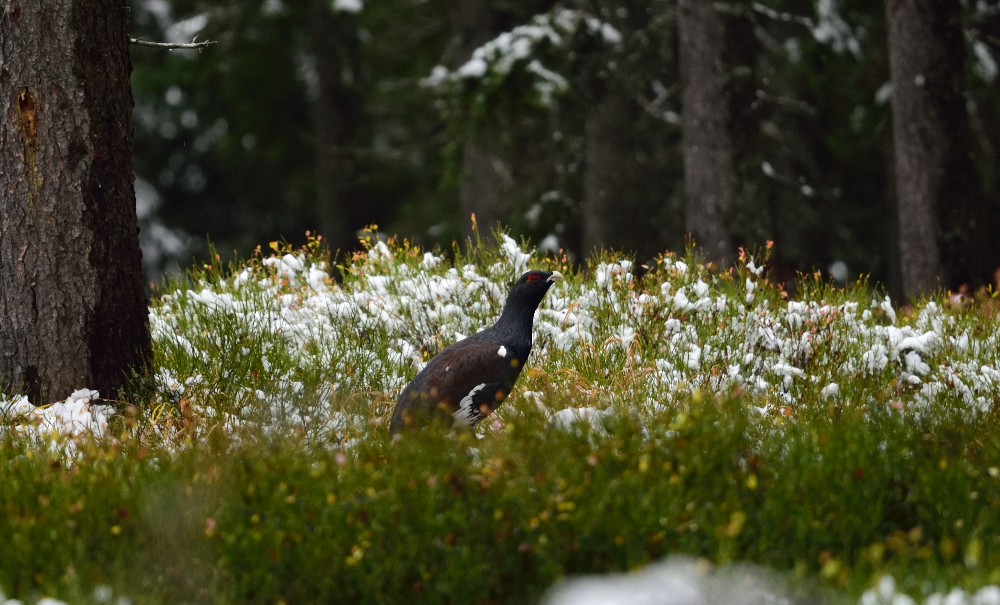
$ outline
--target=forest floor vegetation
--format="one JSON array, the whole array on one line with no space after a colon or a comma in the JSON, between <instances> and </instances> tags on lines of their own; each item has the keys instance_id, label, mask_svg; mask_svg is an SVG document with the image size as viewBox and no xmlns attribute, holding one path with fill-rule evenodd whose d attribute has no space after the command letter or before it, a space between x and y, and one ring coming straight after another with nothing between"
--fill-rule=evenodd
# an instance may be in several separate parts
<instances>
[{"instance_id":1,"label":"forest floor vegetation","mask_svg":"<svg viewBox=\"0 0 1000 605\"><path fill-rule=\"evenodd\" d=\"M32 604L50 596L71 603L259 602L264 603L531 603L567 576L634 571L672 555L689 555L698 569L749 562L772 570L794 598L875 603L1000 603L1000 332L997 295L989 290L978 298L934 296L901 309L863 280L839 289L819 275L802 275L791 292L767 280L767 250L745 254L726 272L699 263L694 250L662 256L644 266L608 253L579 270L565 256L542 256L506 236L437 254L370 232L363 252L332 268L318 240L299 250L277 243L245 262L206 264L158 288L149 308L155 354L151 379L137 379L122 402L97 402L97 394L81 389L66 401L37 409L17 394L0 395L0 592ZM392 439L387 428L395 395L429 358L446 346L491 324L502 307L508 284L529 267L560 271L567 279L554 285L536 315L534 352L509 401L473 432L431 427L418 436Z\"/></svg>"}]
</instances>

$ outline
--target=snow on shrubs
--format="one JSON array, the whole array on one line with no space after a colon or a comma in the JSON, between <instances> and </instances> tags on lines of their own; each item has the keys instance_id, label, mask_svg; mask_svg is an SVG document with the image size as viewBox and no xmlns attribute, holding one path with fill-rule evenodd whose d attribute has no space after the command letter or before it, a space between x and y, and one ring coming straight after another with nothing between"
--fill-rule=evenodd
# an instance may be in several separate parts
<instances>
[{"instance_id":1,"label":"snow on shrubs","mask_svg":"<svg viewBox=\"0 0 1000 605\"><path fill-rule=\"evenodd\" d=\"M557 258L543 257L501 233L496 247L484 246L469 253L437 254L403 243L368 237L365 251L351 257L337 281L316 241L303 249L282 248L268 258L256 258L227 272L218 267L198 272L166 289L151 305L149 318L154 342L157 383L162 401L188 400L204 419L237 425L254 416L260 422L285 421L323 429L325 438L344 441L351 426L368 426L367 420L384 415L399 389L440 349L491 324L500 313L509 283L529 267L560 269L568 278L554 286L536 313L533 352L521 391L575 394L583 404L602 408L619 401L641 413L651 413L697 392L725 396L739 389L763 416L782 419L819 405L863 411L878 408L923 413L937 406L959 406L974 414L996 404L1000 387L1000 328L995 321L981 322L973 309L948 307L943 300L927 300L900 314L887 297L868 293L863 284L842 290L826 285L819 276L804 276L793 299L767 280L761 258L744 255L730 272L713 273L692 255L663 254L649 272L637 278L632 260L608 256L595 260L586 272L575 272ZM330 402L366 393L377 404L347 415ZM4 405L9 416L27 404L18 397ZM516 412L516 401L500 409L501 416ZM94 422L107 411L94 408Z\"/></svg>"},{"instance_id":2,"label":"snow on shrubs","mask_svg":"<svg viewBox=\"0 0 1000 605\"><path fill-rule=\"evenodd\" d=\"M920 303L906 314L897 313L888 297L871 294L861 285L842 290L825 285L818 276L803 277L796 301L767 281L760 259L744 255L731 272L712 273L693 256L662 255L651 272L636 278L631 260L607 257L594 262L587 272L573 272L554 258L544 258L500 234L497 248L485 247L469 254L439 255L393 241L370 240L366 250L349 260L338 283L316 247L285 251L224 274L208 273L159 297L149 312L165 390L168 382L199 380L195 403L206 407L219 398L210 389L240 390L220 366L220 354L235 335L254 346L243 346L259 386L243 385L241 396L275 402L303 389L329 397L360 392L376 393L387 403L428 358L448 344L489 326L501 311L508 283L529 267L557 268L569 276L554 287L535 315L534 347L524 391L583 392L589 404L604 407L619 400L647 414L698 391L724 396L741 389L764 416L783 419L813 405L860 409L876 407L922 413L936 406L961 406L973 414L995 405L1000 384L1000 329L995 322L979 322L974 311L948 308L939 299Z\"/></svg>"}]
</instances>

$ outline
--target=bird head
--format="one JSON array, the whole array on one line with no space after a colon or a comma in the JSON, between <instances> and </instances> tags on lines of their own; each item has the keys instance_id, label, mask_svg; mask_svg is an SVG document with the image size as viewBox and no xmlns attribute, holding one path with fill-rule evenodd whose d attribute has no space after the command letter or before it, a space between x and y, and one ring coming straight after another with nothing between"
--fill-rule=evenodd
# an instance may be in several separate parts
<instances>
[{"instance_id":1,"label":"bird head","mask_svg":"<svg viewBox=\"0 0 1000 605\"><path fill-rule=\"evenodd\" d=\"M530 289L532 290L537 289L544 292L555 282L563 279L563 275L555 271L548 271L537 270L524 273L512 286L512 291L515 289L523 290Z\"/></svg>"},{"instance_id":2,"label":"bird head","mask_svg":"<svg viewBox=\"0 0 1000 605\"><path fill-rule=\"evenodd\" d=\"M564 278L559 272L541 271L531 271L524 273L512 286L507 301L507 307L515 306L528 312L533 313L549 288L553 283Z\"/></svg>"}]
</instances>

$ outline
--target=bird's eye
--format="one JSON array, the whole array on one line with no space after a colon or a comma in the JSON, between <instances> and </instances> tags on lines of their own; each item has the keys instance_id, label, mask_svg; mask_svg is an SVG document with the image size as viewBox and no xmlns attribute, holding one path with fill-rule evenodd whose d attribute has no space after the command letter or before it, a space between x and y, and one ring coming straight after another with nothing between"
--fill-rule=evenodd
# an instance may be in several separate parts
<instances>
[{"instance_id":1,"label":"bird's eye","mask_svg":"<svg viewBox=\"0 0 1000 605\"><path fill-rule=\"evenodd\" d=\"M532 274L527 277L526 282L530 283L531 282L535 282L539 280L540 278L541 277L537 274Z\"/></svg>"}]
</instances>

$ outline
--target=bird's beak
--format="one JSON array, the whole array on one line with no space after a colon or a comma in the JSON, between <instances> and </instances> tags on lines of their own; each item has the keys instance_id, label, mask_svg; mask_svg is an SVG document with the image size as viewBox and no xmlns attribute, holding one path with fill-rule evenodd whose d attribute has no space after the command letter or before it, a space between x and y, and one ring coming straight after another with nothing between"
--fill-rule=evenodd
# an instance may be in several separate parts
<instances>
[{"instance_id":1,"label":"bird's beak","mask_svg":"<svg viewBox=\"0 0 1000 605\"><path fill-rule=\"evenodd\" d=\"M553 282L558 281L563 279L563 275L557 271L553 271L549 278L547 278L548 283L549 282Z\"/></svg>"}]
</instances>

